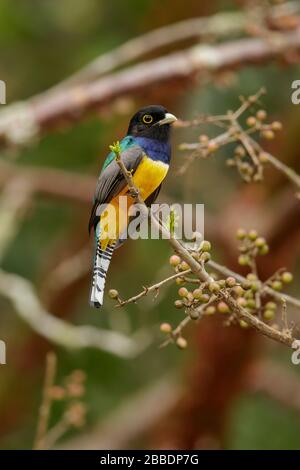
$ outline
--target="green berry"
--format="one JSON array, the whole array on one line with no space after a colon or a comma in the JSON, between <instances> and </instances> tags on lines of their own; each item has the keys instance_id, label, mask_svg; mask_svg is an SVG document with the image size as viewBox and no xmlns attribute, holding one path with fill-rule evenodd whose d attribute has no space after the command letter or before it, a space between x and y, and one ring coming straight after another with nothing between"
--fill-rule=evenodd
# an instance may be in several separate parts
<instances>
[{"instance_id":1,"label":"green berry","mask_svg":"<svg viewBox=\"0 0 300 470\"><path fill-rule=\"evenodd\" d=\"M200 299L202 303L206 303L210 300L210 296L208 294L204 294L200 297L202 298Z\"/></svg>"},{"instance_id":2,"label":"green berry","mask_svg":"<svg viewBox=\"0 0 300 470\"><path fill-rule=\"evenodd\" d=\"M113 289L110 289L108 293L108 294L111 299L115 299L118 298L119 294L117 290Z\"/></svg>"},{"instance_id":3,"label":"green berry","mask_svg":"<svg viewBox=\"0 0 300 470\"><path fill-rule=\"evenodd\" d=\"M249 256L243 254L238 257L238 262L241 266L245 266L249 265L250 260L249 257Z\"/></svg>"},{"instance_id":4,"label":"green berry","mask_svg":"<svg viewBox=\"0 0 300 470\"><path fill-rule=\"evenodd\" d=\"M266 243L266 242L265 238L261 237L258 237L255 241L255 246L259 248L262 248Z\"/></svg>"},{"instance_id":5,"label":"green berry","mask_svg":"<svg viewBox=\"0 0 300 470\"><path fill-rule=\"evenodd\" d=\"M251 289L252 283L250 281L247 280L243 281L242 286L242 287L244 290L248 290Z\"/></svg>"},{"instance_id":6,"label":"green berry","mask_svg":"<svg viewBox=\"0 0 300 470\"><path fill-rule=\"evenodd\" d=\"M246 277L247 277L248 281L255 281L257 280L257 276L253 273L248 273Z\"/></svg>"},{"instance_id":7,"label":"green berry","mask_svg":"<svg viewBox=\"0 0 300 470\"><path fill-rule=\"evenodd\" d=\"M178 291L178 295L181 297L187 297L189 292L188 291L185 287L181 287Z\"/></svg>"},{"instance_id":8,"label":"green berry","mask_svg":"<svg viewBox=\"0 0 300 470\"><path fill-rule=\"evenodd\" d=\"M205 263L211 259L211 257L210 253L206 252L203 252L200 257L200 261Z\"/></svg>"},{"instance_id":9,"label":"green berry","mask_svg":"<svg viewBox=\"0 0 300 470\"><path fill-rule=\"evenodd\" d=\"M179 269L182 271L188 270L189 269L189 265L184 261L182 261L179 266Z\"/></svg>"},{"instance_id":10,"label":"green berry","mask_svg":"<svg viewBox=\"0 0 300 470\"><path fill-rule=\"evenodd\" d=\"M246 305L247 308L254 309L256 308L256 303L254 299L248 299Z\"/></svg>"},{"instance_id":11,"label":"green berry","mask_svg":"<svg viewBox=\"0 0 300 470\"><path fill-rule=\"evenodd\" d=\"M237 297L241 297L243 296L245 292L243 288L240 286L235 286L233 290L235 294Z\"/></svg>"},{"instance_id":12,"label":"green berry","mask_svg":"<svg viewBox=\"0 0 300 470\"><path fill-rule=\"evenodd\" d=\"M293 277L292 273L288 272L284 272L281 276L281 278L282 282L287 283L291 283L293 281Z\"/></svg>"},{"instance_id":13,"label":"green berry","mask_svg":"<svg viewBox=\"0 0 300 470\"><path fill-rule=\"evenodd\" d=\"M217 306L217 310L221 313L228 313L230 311L229 307L225 302L221 301L222 302L219 302Z\"/></svg>"},{"instance_id":14,"label":"green berry","mask_svg":"<svg viewBox=\"0 0 300 470\"><path fill-rule=\"evenodd\" d=\"M251 289L253 292L257 292L259 288L259 286L258 282L252 282L251 285Z\"/></svg>"},{"instance_id":15,"label":"green berry","mask_svg":"<svg viewBox=\"0 0 300 470\"><path fill-rule=\"evenodd\" d=\"M275 314L274 310L273 310L268 309L264 311L263 315L264 319L268 320L272 320L273 319Z\"/></svg>"},{"instance_id":16,"label":"green berry","mask_svg":"<svg viewBox=\"0 0 300 470\"><path fill-rule=\"evenodd\" d=\"M203 252L209 252L211 249L211 243L209 241L205 240L203 240L200 245L200 250Z\"/></svg>"},{"instance_id":17,"label":"green berry","mask_svg":"<svg viewBox=\"0 0 300 470\"><path fill-rule=\"evenodd\" d=\"M277 306L275 302L270 301L266 303L265 308L268 310L276 310Z\"/></svg>"},{"instance_id":18,"label":"green berry","mask_svg":"<svg viewBox=\"0 0 300 470\"><path fill-rule=\"evenodd\" d=\"M242 240L246 237L246 232L243 228L239 228L236 233L236 235L237 239Z\"/></svg>"},{"instance_id":19,"label":"green berry","mask_svg":"<svg viewBox=\"0 0 300 470\"><path fill-rule=\"evenodd\" d=\"M193 297L198 300L200 300L203 294L201 289L198 288L194 290L193 293Z\"/></svg>"},{"instance_id":20,"label":"green berry","mask_svg":"<svg viewBox=\"0 0 300 470\"><path fill-rule=\"evenodd\" d=\"M253 241L256 240L258 235L256 230L253 229L249 231L248 234L248 238Z\"/></svg>"},{"instance_id":21,"label":"green berry","mask_svg":"<svg viewBox=\"0 0 300 470\"><path fill-rule=\"evenodd\" d=\"M266 244L264 245L260 248L259 249L259 253L260 255L264 255L268 254L269 250L269 246Z\"/></svg>"},{"instance_id":22,"label":"green berry","mask_svg":"<svg viewBox=\"0 0 300 470\"><path fill-rule=\"evenodd\" d=\"M279 291L283 288L282 282L278 280L274 280L276 281L273 281L271 285L274 290Z\"/></svg>"},{"instance_id":23,"label":"green berry","mask_svg":"<svg viewBox=\"0 0 300 470\"><path fill-rule=\"evenodd\" d=\"M178 309L182 308L184 305L182 301L181 300L177 300L174 302L174 306Z\"/></svg>"},{"instance_id":24,"label":"green berry","mask_svg":"<svg viewBox=\"0 0 300 470\"><path fill-rule=\"evenodd\" d=\"M210 292L214 293L218 293L219 292L221 288L219 284L216 282L213 282L209 283L208 287Z\"/></svg>"}]
</instances>

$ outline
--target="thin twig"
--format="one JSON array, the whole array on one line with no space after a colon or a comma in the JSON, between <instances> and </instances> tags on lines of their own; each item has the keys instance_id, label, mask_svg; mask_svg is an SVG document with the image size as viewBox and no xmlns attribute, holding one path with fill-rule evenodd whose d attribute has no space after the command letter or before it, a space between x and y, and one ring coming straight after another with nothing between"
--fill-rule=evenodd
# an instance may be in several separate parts
<instances>
[{"instance_id":1,"label":"thin twig","mask_svg":"<svg viewBox=\"0 0 300 470\"><path fill-rule=\"evenodd\" d=\"M46 357L46 369L43 390L43 394L42 403L39 410L39 414L38 423L34 446L34 449L37 450L45 449L45 438L47 433L52 401L50 390L54 384L56 372L57 359L55 353L49 352Z\"/></svg>"},{"instance_id":2,"label":"thin twig","mask_svg":"<svg viewBox=\"0 0 300 470\"><path fill-rule=\"evenodd\" d=\"M151 292L156 291L162 286L167 283L178 278L183 277L187 274L191 272L191 271L192 270L188 269L187 270L177 273L156 283L148 287L144 287L143 291L142 291L134 296L125 300L120 300L116 307L122 307L130 303L134 303Z\"/></svg>"}]
</instances>

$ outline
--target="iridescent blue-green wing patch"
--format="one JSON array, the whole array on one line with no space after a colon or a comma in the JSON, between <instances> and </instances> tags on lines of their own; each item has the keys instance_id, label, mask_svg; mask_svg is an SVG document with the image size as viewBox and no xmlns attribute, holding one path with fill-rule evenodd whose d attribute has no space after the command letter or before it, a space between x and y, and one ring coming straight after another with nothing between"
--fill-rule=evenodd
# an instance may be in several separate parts
<instances>
[{"instance_id":1,"label":"iridescent blue-green wing patch","mask_svg":"<svg viewBox=\"0 0 300 470\"><path fill-rule=\"evenodd\" d=\"M120 144L121 150L121 152L123 152L136 144L135 143L133 136L126 136L125 138L121 140ZM111 151L107 156L104 162L101 172L102 173L107 167L115 158L115 153Z\"/></svg>"}]
</instances>

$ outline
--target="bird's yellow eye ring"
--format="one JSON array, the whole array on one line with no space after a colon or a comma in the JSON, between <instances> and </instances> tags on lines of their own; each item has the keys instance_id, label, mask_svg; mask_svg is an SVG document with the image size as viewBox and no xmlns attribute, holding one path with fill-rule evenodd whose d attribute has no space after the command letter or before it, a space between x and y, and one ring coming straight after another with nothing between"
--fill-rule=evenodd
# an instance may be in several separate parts
<instances>
[{"instance_id":1,"label":"bird's yellow eye ring","mask_svg":"<svg viewBox=\"0 0 300 470\"><path fill-rule=\"evenodd\" d=\"M147 114L145 114L142 119L145 124L151 124L153 121L153 117L151 115Z\"/></svg>"}]
</instances>

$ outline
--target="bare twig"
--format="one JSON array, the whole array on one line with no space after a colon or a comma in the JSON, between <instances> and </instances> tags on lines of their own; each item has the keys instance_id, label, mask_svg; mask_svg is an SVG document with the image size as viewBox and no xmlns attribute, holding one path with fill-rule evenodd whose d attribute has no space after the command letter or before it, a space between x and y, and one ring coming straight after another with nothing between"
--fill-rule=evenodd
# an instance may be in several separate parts
<instances>
[{"instance_id":1,"label":"bare twig","mask_svg":"<svg viewBox=\"0 0 300 470\"><path fill-rule=\"evenodd\" d=\"M56 368L57 362L56 356L53 352L49 352L46 357L46 368L44 384L43 389L43 394L42 403L40 407L37 431L35 439L34 448L36 450L40 450L45 448L45 439L47 432L50 415L52 400L50 393L50 389L54 384L56 372Z\"/></svg>"},{"instance_id":2,"label":"bare twig","mask_svg":"<svg viewBox=\"0 0 300 470\"><path fill-rule=\"evenodd\" d=\"M158 291L160 287L169 282L185 275L191 272L191 271L192 270L188 269L187 270L177 273L154 284L148 287L144 287L142 291L134 296L128 299L124 300L120 300L118 304L115 306L119 307L122 307L130 303L134 303L149 293L154 291Z\"/></svg>"}]
</instances>

